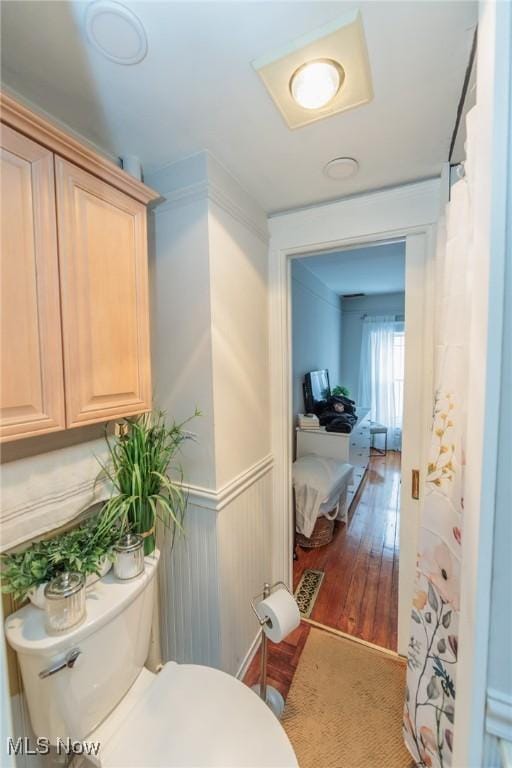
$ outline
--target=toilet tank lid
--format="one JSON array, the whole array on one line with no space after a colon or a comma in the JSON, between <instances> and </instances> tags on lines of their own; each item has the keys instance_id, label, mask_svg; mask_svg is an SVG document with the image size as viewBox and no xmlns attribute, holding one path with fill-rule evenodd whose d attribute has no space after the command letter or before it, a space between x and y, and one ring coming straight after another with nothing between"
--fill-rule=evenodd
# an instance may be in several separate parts
<instances>
[{"instance_id":1,"label":"toilet tank lid","mask_svg":"<svg viewBox=\"0 0 512 768\"><path fill-rule=\"evenodd\" d=\"M155 574L159 558L159 551L155 550L153 554L145 557L145 570L140 576L128 581L119 581L114 575L112 570L105 576L92 584L86 591L86 619L75 628L58 635L48 635L45 624L45 611L30 604L23 607L5 619L5 631L8 642L18 652L28 654L54 654L68 650L70 645L82 641L124 610L150 582Z\"/></svg>"}]
</instances>

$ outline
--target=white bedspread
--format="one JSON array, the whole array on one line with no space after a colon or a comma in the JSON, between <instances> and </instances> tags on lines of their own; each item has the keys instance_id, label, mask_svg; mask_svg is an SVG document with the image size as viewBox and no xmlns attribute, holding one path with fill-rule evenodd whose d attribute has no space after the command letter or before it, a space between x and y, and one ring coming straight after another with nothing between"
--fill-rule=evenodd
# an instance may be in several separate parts
<instances>
[{"instance_id":1,"label":"white bedspread","mask_svg":"<svg viewBox=\"0 0 512 768\"><path fill-rule=\"evenodd\" d=\"M333 501L333 508L337 502L333 498L337 499L351 482L353 469L352 465L330 458L310 454L297 459L294 463L292 469L293 484L295 493L296 521L296 527L305 537L310 537L318 517L322 512L319 507L327 500Z\"/></svg>"}]
</instances>

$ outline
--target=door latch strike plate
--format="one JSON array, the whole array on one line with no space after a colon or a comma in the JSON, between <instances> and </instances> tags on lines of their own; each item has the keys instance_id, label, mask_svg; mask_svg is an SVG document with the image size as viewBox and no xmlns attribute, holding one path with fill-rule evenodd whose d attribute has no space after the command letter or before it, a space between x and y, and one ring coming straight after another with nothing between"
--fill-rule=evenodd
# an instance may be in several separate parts
<instances>
[{"instance_id":1,"label":"door latch strike plate","mask_svg":"<svg viewBox=\"0 0 512 768\"><path fill-rule=\"evenodd\" d=\"M420 485L420 471L417 469L412 469L412 490L411 494L413 499L417 500L419 499Z\"/></svg>"}]
</instances>

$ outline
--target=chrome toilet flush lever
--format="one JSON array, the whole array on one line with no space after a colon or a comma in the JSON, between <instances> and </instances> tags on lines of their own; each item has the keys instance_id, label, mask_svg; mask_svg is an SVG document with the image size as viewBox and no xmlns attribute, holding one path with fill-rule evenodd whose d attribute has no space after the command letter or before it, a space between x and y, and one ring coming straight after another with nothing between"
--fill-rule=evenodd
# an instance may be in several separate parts
<instances>
[{"instance_id":1,"label":"chrome toilet flush lever","mask_svg":"<svg viewBox=\"0 0 512 768\"><path fill-rule=\"evenodd\" d=\"M78 648L74 648L65 655L64 659L39 672L39 678L44 679L64 669L68 668L72 669L82 651Z\"/></svg>"}]
</instances>

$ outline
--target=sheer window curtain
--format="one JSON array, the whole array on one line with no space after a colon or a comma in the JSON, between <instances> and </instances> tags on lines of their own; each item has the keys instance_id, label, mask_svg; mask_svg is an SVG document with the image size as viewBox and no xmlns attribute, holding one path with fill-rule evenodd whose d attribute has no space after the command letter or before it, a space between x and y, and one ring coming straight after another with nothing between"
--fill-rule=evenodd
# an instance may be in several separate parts
<instances>
[{"instance_id":1,"label":"sheer window curtain","mask_svg":"<svg viewBox=\"0 0 512 768\"><path fill-rule=\"evenodd\" d=\"M363 326L360 365L358 405L370 409L370 419L388 427L388 450L401 450L403 403L404 351L404 323L396 321L394 316L369 316L364 319Z\"/></svg>"}]
</instances>

